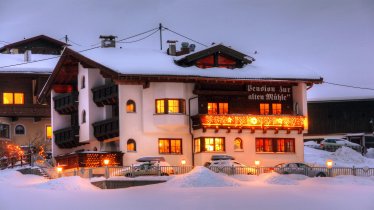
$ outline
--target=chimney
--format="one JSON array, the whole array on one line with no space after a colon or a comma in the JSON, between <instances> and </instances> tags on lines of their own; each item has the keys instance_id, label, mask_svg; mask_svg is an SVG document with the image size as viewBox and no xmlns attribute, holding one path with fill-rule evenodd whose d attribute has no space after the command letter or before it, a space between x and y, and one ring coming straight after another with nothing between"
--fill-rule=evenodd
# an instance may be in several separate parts
<instances>
[{"instance_id":1,"label":"chimney","mask_svg":"<svg viewBox=\"0 0 374 210\"><path fill-rule=\"evenodd\" d=\"M190 44L189 47L190 52L194 52L196 47L196 45L194 44Z\"/></svg>"},{"instance_id":2,"label":"chimney","mask_svg":"<svg viewBox=\"0 0 374 210\"><path fill-rule=\"evenodd\" d=\"M116 41L114 40L118 37L117 36L109 35L100 35L101 43L101 47L104 48L115 48Z\"/></svg>"},{"instance_id":3,"label":"chimney","mask_svg":"<svg viewBox=\"0 0 374 210\"><path fill-rule=\"evenodd\" d=\"M190 53L189 43L187 42L182 42L181 45L181 52L180 50L181 55L188 54Z\"/></svg>"},{"instance_id":4,"label":"chimney","mask_svg":"<svg viewBox=\"0 0 374 210\"><path fill-rule=\"evenodd\" d=\"M168 47L167 53L172 56L175 56L176 54L176 44L177 40L168 40L167 42L169 45L169 49Z\"/></svg>"},{"instance_id":5,"label":"chimney","mask_svg":"<svg viewBox=\"0 0 374 210\"><path fill-rule=\"evenodd\" d=\"M30 62L31 60L31 50L25 50L24 55L24 62Z\"/></svg>"}]
</instances>

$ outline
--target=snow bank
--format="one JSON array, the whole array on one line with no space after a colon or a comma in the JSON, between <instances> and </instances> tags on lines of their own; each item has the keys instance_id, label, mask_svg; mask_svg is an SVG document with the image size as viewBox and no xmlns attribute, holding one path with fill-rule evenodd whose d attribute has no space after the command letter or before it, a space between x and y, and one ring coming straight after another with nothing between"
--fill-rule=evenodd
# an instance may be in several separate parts
<instances>
[{"instance_id":1,"label":"snow bank","mask_svg":"<svg viewBox=\"0 0 374 210\"><path fill-rule=\"evenodd\" d=\"M175 187L184 187L188 188L193 187L235 187L240 186L239 182L230 177L229 177L225 175L216 173L204 167L199 166L194 168L191 172L183 175L179 175L174 178L167 183L167 185Z\"/></svg>"},{"instance_id":2,"label":"snow bank","mask_svg":"<svg viewBox=\"0 0 374 210\"><path fill-rule=\"evenodd\" d=\"M364 157L358 152L348 147L344 147L340 148L334 152L330 152L322 150L312 148L308 147L304 147L304 161L307 163L312 165L325 166L326 161L330 159L333 160L335 167L363 167L367 166L374 169L374 160L370 158Z\"/></svg>"},{"instance_id":3,"label":"snow bank","mask_svg":"<svg viewBox=\"0 0 374 210\"><path fill-rule=\"evenodd\" d=\"M14 169L8 169L6 170L0 171L0 185L5 185L5 184L9 185L20 186L34 185L33 184L46 182L47 180L43 177L35 175L28 175L30 174L24 175Z\"/></svg>"},{"instance_id":4,"label":"snow bank","mask_svg":"<svg viewBox=\"0 0 374 210\"><path fill-rule=\"evenodd\" d=\"M320 144L319 144L314 141L308 141L303 144L306 146L320 146Z\"/></svg>"},{"instance_id":5,"label":"snow bank","mask_svg":"<svg viewBox=\"0 0 374 210\"><path fill-rule=\"evenodd\" d=\"M97 190L100 188L97 188L91 184L91 183L88 179L84 179L78 176L73 176L69 177L64 177L56 179L51 180L44 183L39 184L32 186L39 189L55 190L64 191L86 191Z\"/></svg>"},{"instance_id":6,"label":"snow bank","mask_svg":"<svg viewBox=\"0 0 374 210\"><path fill-rule=\"evenodd\" d=\"M299 184L299 180L300 181L307 179L308 177L304 175L294 174L282 175L274 172L274 173L261 174L259 177L259 181L262 182L269 184L282 185L295 185Z\"/></svg>"}]
</instances>

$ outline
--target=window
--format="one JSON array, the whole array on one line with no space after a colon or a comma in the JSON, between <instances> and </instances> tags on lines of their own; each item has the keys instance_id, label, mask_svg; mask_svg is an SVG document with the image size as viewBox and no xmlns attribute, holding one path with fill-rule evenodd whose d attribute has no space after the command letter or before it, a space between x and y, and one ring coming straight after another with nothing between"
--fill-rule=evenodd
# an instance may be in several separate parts
<instances>
[{"instance_id":1,"label":"window","mask_svg":"<svg viewBox=\"0 0 374 210\"><path fill-rule=\"evenodd\" d=\"M162 154L182 154L182 140L180 139L159 139L159 153Z\"/></svg>"},{"instance_id":2,"label":"window","mask_svg":"<svg viewBox=\"0 0 374 210\"><path fill-rule=\"evenodd\" d=\"M18 135L24 135L25 133L25 129L23 125L17 125L15 128L15 134Z\"/></svg>"},{"instance_id":3,"label":"window","mask_svg":"<svg viewBox=\"0 0 374 210\"><path fill-rule=\"evenodd\" d=\"M9 125L7 124L0 124L0 138L10 138Z\"/></svg>"},{"instance_id":4,"label":"window","mask_svg":"<svg viewBox=\"0 0 374 210\"><path fill-rule=\"evenodd\" d=\"M198 139L194 139L194 152L197 153L201 152L200 138L196 138Z\"/></svg>"},{"instance_id":5,"label":"window","mask_svg":"<svg viewBox=\"0 0 374 210\"><path fill-rule=\"evenodd\" d=\"M52 138L52 129L51 125L47 125L46 128L46 139L51 140Z\"/></svg>"},{"instance_id":6,"label":"window","mask_svg":"<svg viewBox=\"0 0 374 210\"><path fill-rule=\"evenodd\" d=\"M136 106L134 101L132 100L128 100L126 104L126 109L127 113L135 113L136 111Z\"/></svg>"},{"instance_id":7,"label":"window","mask_svg":"<svg viewBox=\"0 0 374 210\"><path fill-rule=\"evenodd\" d=\"M185 100L183 99L156 99L156 113L159 114L184 114L185 112Z\"/></svg>"},{"instance_id":8,"label":"window","mask_svg":"<svg viewBox=\"0 0 374 210\"><path fill-rule=\"evenodd\" d=\"M82 76L81 83L81 89L84 89L85 87L85 76Z\"/></svg>"},{"instance_id":9,"label":"window","mask_svg":"<svg viewBox=\"0 0 374 210\"><path fill-rule=\"evenodd\" d=\"M273 115L278 115L282 114L282 104L278 103L273 103L272 106L272 111Z\"/></svg>"},{"instance_id":10,"label":"window","mask_svg":"<svg viewBox=\"0 0 374 210\"><path fill-rule=\"evenodd\" d=\"M228 114L228 103L224 102L208 102L208 114Z\"/></svg>"},{"instance_id":11,"label":"window","mask_svg":"<svg viewBox=\"0 0 374 210\"><path fill-rule=\"evenodd\" d=\"M195 153L200 152L212 152L216 151L217 152L221 152L225 151L225 139L222 137L203 137L201 138L197 138L193 141L195 141ZM198 148L199 147L201 148Z\"/></svg>"},{"instance_id":12,"label":"window","mask_svg":"<svg viewBox=\"0 0 374 210\"><path fill-rule=\"evenodd\" d=\"M256 138L256 152L259 153L294 153L295 151L295 139L272 138L271 138Z\"/></svg>"},{"instance_id":13,"label":"window","mask_svg":"<svg viewBox=\"0 0 374 210\"><path fill-rule=\"evenodd\" d=\"M82 124L85 123L86 123L86 113L84 109L82 112Z\"/></svg>"},{"instance_id":14,"label":"window","mask_svg":"<svg viewBox=\"0 0 374 210\"><path fill-rule=\"evenodd\" d=\"M135 152L136 150L136 143L134 139L129 139L127 142L127 151L130 152Z\"/></svg>"},{"instance_id":15,"label":"window","mask_svg":"<svg viewBox=\"0 0 374 210\"><path fill-rule=\"evenodd\" d=\"M24 93L3 93L3 104L24 104Z\"/></svg>"},{"instance_id":16,"label":"window","mask_svg":"<svg viewBox=\"0 0 374 210\"><path fill-rule=\"evenodd\" d=\"M267 103L260 103L260 114L263 115L268 115L269 113L269 104Z\"/></svg>"},{"instance_id":17,"label":"window","mask_svg":"<svg viewBox=\"0 0 374 210\"><path fill-rule=\"evenodd\" d=\"M234 151L242 151L243 149L243 142L241 138L236 138L234 141Z\"/></svg>"}]
</instances>

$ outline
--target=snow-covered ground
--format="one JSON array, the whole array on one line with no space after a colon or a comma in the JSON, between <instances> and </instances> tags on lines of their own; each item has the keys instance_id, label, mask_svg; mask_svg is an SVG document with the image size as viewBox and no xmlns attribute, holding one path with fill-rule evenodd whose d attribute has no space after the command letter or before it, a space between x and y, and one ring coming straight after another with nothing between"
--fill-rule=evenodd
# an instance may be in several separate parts
<instances>
[{"instance_id":1,"label":"snow-covered ground","mask_svg":"<svg viewBox=\"0 0 374 210\"><path fill-rule=\"evenodd\" d=\"M91 185L89 180L78 177L65 177L53 180L47 180L41 177L33 175L23 175L15 170L6 170L0 171L0 210L36 209L38 210L49 209L57 210L61 209L78 210L84 209L96 210L108 209L112 210L121 209L210 209L214 210L233 209L258 209L265 210L270 209L321 210L325 209L358 210L374 210L374 202L371 196L374 192L374 177L339 176L332 178L311 178L301 175L281 175L274 173L257 176L238 175L234 177L215 173L203 167L197 167L188 174L169 177L167 183L123 189L109 190L102 190ZM353 161L342 158L343 154L347 157L355 157L351 151L344 149L335 153L330 153L305 147L306 160L312 160L318 164L328 157L336 158L337 164L350 164L358 161ZM311 158L312 152L317 157ZM371 161L369 158L364 161Z\"/></svg>"}]
</instances>

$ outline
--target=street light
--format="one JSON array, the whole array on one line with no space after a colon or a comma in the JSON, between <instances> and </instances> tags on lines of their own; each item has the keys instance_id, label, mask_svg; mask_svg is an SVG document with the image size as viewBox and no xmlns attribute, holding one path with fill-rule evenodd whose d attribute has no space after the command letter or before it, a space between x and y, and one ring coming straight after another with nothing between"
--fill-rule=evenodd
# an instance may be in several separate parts
<instances>
[{"instance_id":1,"label":"street light","mask_svg":"<svg viewBox=\"0 0 374 210\"><path fill-rule=\"evenodd\" d=\"M260 161L259 160L255 160L254 162L256 167L259 167L260 163Z\"/></svg>"},{"instance_id":2,"label":"street light","mask_svg":"<svg viewBox=\"0 0 374 210\"><path fill-rule=\"evenodd\" d=\"M56 170L58 174L59 179L61 177L63 168L61 166L57 166Z\"/></svg>"},{"instance_id":3,"label":"street light","mask_svg":"<svg viewBox=\"0 0 374 210\"><path fill-rule=\"evenodd\" d=\"M110 159L104 159L104 161L103 161L105 165L105 178L108 179L109 177L109 172L108 165L110 161L108 160Z\"/></svg>"}]
</instances>

